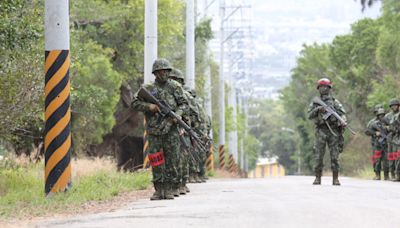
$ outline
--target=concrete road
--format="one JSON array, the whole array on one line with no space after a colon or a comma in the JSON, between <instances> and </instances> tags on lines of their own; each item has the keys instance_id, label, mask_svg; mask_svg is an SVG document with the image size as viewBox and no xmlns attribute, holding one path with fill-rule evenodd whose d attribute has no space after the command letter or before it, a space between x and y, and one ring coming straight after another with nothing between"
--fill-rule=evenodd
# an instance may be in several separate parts
<instances>
[{"instance_id":1,"label":"concrete road","mask_svg":"<svg viewBox=\"0 0 400 228\"><path fill-rule=\"evenodd\" d=\"M347 178L341 178L342 186L331 186L331 178L323 178L323 183L320 187L311 185L314 177L282 177L284 178L212 180L204 184L191 184L190 187L192 191L189 195L180 197L174 200L155 201L143 200L131 203L128 207L115 212L89 215L63 220L42 222L35 226L42 227L173 227L219 227L275 227L295 227L306 228L319 227L384 228L400 227L400 183L384 181L372 181Z\"/></svg>"}]
</instances>

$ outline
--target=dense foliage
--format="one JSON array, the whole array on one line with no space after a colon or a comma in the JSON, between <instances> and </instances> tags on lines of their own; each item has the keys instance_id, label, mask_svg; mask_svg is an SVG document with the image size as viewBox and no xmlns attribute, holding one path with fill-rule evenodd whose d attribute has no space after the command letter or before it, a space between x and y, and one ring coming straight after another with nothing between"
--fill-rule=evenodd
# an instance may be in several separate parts
<instances>
[{"instance_id":1,"label":"dense foliage","mask_svg":"<svg viewBox=\"0 0 400 228\"><path fill-rule=\"evenodd\" d=\"M269 121L267 129L261 130L262 133L252 130L257 136L270 135L263 140L268 146L264 146L263 151L268 151L273 155L278 155L289 171L293 171L293 162L297 159L296 155L300 150L303 171L311 172L313 165L313 154L314 132L313 123L307 119L307 107L313 96L317 95L316 82L319 78L326 77L330 78L334 84L334 96L344 104L350 124L357 130L358 134L355 136L345 133L346 142L345 149L342 155L342 170L347 174L356 174L366 167L370 167L369 157L371 152L369 140L363 133L366 123L373 117L372 107L377 104L384 104L387 109L390 98L398 97L397 92L400 88L399 79L400 60L399 55L400 29L400 2L393 0L383 0L382 15L379 19L363 19L356 22L351 26L351 33L344 35L336 36L330 44L319 44L305 45L298 58L296 67L292 71L292 79L289 85L282 90L279 105L284 105L284 111L274 110L281 115L264 119ZM284 136L279 127L288 127L295 130L294 139L292 134ZM274 142L274 137L278 137L287 143ZM295 149L287 148L292 144L290 140L295 140ZM291 156L282 155L283 151L290 151ZM264 112L268 110L262 105ZM272 103L270 107L276 107Z\"/></svg>"}]
</instances>

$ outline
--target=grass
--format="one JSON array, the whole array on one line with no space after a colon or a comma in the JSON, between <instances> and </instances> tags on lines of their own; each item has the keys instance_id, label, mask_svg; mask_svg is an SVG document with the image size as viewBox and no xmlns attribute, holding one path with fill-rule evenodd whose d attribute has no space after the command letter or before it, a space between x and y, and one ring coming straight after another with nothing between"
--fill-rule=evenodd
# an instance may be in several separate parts
<instances>
[{"instance_id":1,"label":"grass","mask_svg":"<svg viewBox=\"0 0 400 228\"><path fill-rule=\"evenodd\" d=\"M3 219L29 217L34 217L56 212L67 212L73 210L87 202L94 201L102 201L110 199L122 193L136 190L140 190L148 188L151 182L151 176L148 172L126 173L117 171L114 164L110 160L98 159L93 160L85 159L73 161L72 166L73 169L72 186L66 193L58 193L46 199L44 192L44 163L34 164L25 161L16 163L8 161L0 163L0 220Z\"/></svg>"},{"instance_id":2,"label":"grass","mask_svg":"<svg viewBox=\"0 0 400 228\"><path fill-rule=\"evenodd\" d=\"M372 167L367 167L369 168L366 168L358 170L355 176L356 177L358 178L371 180L375 175L373 170Z\"/></svg>"},{"instance_id":3,"label":"grass","mask_svg":"<svg viewBox=\"0 0 400 228\"><path fill-rule=\"evenodd\" d=\"M216 172L212 170L213 171L207 171L206 174L208 177L215 177L216 176Z\"/></svg>"}]
</instances>

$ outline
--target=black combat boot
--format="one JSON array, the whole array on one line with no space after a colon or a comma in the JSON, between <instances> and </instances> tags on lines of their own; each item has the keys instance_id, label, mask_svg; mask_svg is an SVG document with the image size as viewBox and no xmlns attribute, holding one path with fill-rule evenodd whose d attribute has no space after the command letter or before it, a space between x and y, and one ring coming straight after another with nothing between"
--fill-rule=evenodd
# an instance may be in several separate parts
<instances>
[{"instance_id":1,"label":"black combat boot","mask_svg":"<svg viewBox=\"0 0 400 228\"><path fill-rule=\"evenodd\" d=\"M180 184L179 183L177 184L173 183L175 184L172 184L172 189L174 197L179 197L180 195L180 189L179 191L180 186L179 188Z\"/></svg>"},{"instance_id":2,"label":"black combat boot","mask_svg":"<svg viewBox=\"0 0 400 228\"><path fill-rule=\"evenodd\" d=\"M374 176L373 180L381 180L381 176L380 172L375 172L375 178Z\"/></svg>"},{"instance_id":3,"label":"black combat boot","mask_svg":"<svg viewBox=\"0 0 400 228\"><path fill-rule=\"evenodd\" d=\"M206 179L204 175L200 175L199 173L199 178L203 184L204 183L206 182Z\"/></svg>"},{"instance_id":4,"label":"black combat boot","mask_svg":"<svg viewBox=\"0 0 400 228\"><path fill-rule=\"evenodd\" d=\"M180 186L179 189L180 196L181 195L186 195L186 191L185 187L186 183L183 181Z\"/></svg>"},{"instance_id":5,"label":"black combat boot","mask_svg":"<svg viewBox=\"0 0 400 228\"><path fill-rule=\"evenodd\" d=\"M161 200L165 197L163 195L163 191L162 184L160 183L154 183L155 192L154 192L153 196L151 196L150 200Z\"/></svg>"},{"instance_id":6,"label":"black combat boot","mask_svg":"<svg viewBox=\"0 0 400 228\"><path fill-rule=\"evenodd\" d=\"M187 186L186 184L184 187L186 191L186 193L190 193L190 190Z\"/></svg>"},{"instance_id":7,"label":"black combat boot","mask_svg":"<svg viewBox=\"0 0 400 228\"><path fill-rule=\"evenodd\" d=\"M200 178L198 173L197 173L195 174L194 175L195 183L202 183L203 182Z\"/></svg>"},{"instance_id":8,"label":"black combat boot","mask_svg":"<svg viewBox=\"0 0 400 228\"><path fill-rule=\"evenodd\" d=\"M163 184L164 192L164 199L169 199L167 200L174 199L173 188L173 184L171 183L165 183Z\"/></svg>"},{"instance_id":9,"label":"black combat boot","mask_svg":"<svg viewBox=\"0 0 400 228\"><path fill-rule=\"evenodd\" d=\"M333 174L333 185L341 186L339 185L341 185L338 179L339 173L338 171L334 171Z\"/></svg>"},{"instance_id":10,"label":"black combat boot","mask_svg":"<svg viewBox=\"0 0 400 228\"><path fill-rule=\"evenodd\" d=\"M313 183L313 185L321 185L321 174L317 174L315 179Z\"/></svg>"},{"instance_id":11,"label":"black combat boot","mask_svg":"<svg viewBox=\"0 0 400 228\"><path fill-rule=\"evenodd\" d=\"M396 180L396 176L394 171L391 171L390 174L390 180L395 181Z\"/></svg>"},{"instance_id":12,"label":"black combat boot","mask_svg":"<svg viewBox=\"0 0 400 228\"><path fill-rule=\"evenodd\" d=\"M400 173L397 173L396 177L394 181L396 182L400 182Z\"/></svg>"},{"instance_id":13,"label":"black combat boot","mask_svg":"<svg viewBox=\"0 0 400 228\"><path fill-rule=\"evenodd\" d=\"M194 177L194 174L190 174L189 179L189 183L196 183L196 181Z\"/></svg>"},{"instance_id":14,"label":"black combat boot","mask_svg":"<svg viewBox=\"0 0 400 228\"><path fill-rule=\"evenodd\" d=\"M390 172L386 171L384 173L384 180L389 180L389 173Z\"/></svg>"}]
</instances>

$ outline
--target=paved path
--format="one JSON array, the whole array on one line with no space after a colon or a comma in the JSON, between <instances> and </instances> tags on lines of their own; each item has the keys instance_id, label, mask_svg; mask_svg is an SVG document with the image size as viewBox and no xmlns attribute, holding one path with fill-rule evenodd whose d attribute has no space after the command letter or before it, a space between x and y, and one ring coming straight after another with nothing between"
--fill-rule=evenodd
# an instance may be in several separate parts
<instances>
[{"instance_id":1,"label":"paved path","mask_svg":"<svg viewBox=\"0 0 400 228\"><path fill-rule=\"evenodd\" d=\"M189 185L192 191L189 195L173 200L154 201L144 200L133 202L126 208L110 213L105 213L81 216L64 220L52 220L35 225L39 227L105 227L109 228L120 227L212 227L274 227L298 227L302 228L323 227L340 227L361 228L376 227L385 228L400 227L400 184L386 181L371 181L346 178L341 178L342 186L331 186L331 178L323 178L323 186L312 186L313 177L282 177L284 178L212 180L204 184L195 184Z\"/></svg>"}]
</instances>

